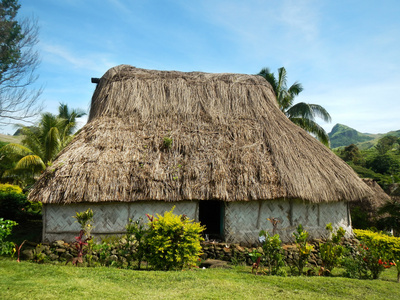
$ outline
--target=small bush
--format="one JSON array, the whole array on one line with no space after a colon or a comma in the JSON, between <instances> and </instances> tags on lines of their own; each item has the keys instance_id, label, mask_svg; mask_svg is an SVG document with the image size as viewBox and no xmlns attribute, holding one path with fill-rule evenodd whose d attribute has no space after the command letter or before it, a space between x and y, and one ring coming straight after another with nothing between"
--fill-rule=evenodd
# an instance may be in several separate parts
<instances>
[{"instance_id":1,"label":"small bush","mask_svg":"<svg viewBox=\"0 0 400 300\"><path fill-rule=\"evenodd\" d=\"M164 216L158 215L154 219L150 216L149 232L145 239L149 249L146 255L148 262L156 269L161 270L182 269L185 267L191 267L195 266L202 249L200 243L203 239L201 235L205 228L198 223L188 219L185 215L179 216L173 214L173 210L164 213Z\"/></svg>"},{"instance_id":2,"label":"small bush","mask_svg":"<svg viewBox=\"0 0 400 300\"><path fill-rule=\"evenodd\" d=\"M138 220L134 221L131 219L129 219L129 223L126 226L126 240L125 247L127 251L132 248L133 242L135 246L134 249L134 253L131 253L132 258L137 261L137 268L139 269L141 268L141 264L143 260L146 253L147 247L145 240L146 236L149 232L149 228L143 223L143 219L139 218ZM128 264L130 263L128 260Z\"/></svg>"},{"instance_id":3,"label":"small bush","mask_svg":"<svg viewBox=\"0 0 400 300\"><path fill-rule=\"evenodd\" d=\"M9 192L5 191L0 193L0 217L6 219L14 220L19 221L23 219L26 213L26 207L30 204L27 198L24 194L13 191Z\"/></svg>"},{"instance_id":4,"label":"small bush","mask_svg":"<svg viewBox=\"0 0 400 300\"><path fill-rule=\"evenodd\" d=\"M13 192L18 194L22 194L23 193L22 189L19 186L10 184L5 183L7 184L0 184L0 192L8 192L6 193Z\"/></svg>"},{"instance_id":5,"label":"small bush","mask_svg":"<svg viewBox=\"0 0 400 300\"><path fill-rule=\"evenodd\" d=\"M344 267L344 271L343 275L346 277L355 279L359 279L368 278L368 272L364 265L364 263L363 258L358 249L358 247L354 248L356 249L348 249L348 251L346 255L342 258L341 265L343 269Z\"/></svg>"},{"instance_id":6,"label":"small bush","mask_svg":"<svg viewBox=\"0 0 400 300\"><path fill-rule=\"evenodd\" d=\"M93 213L92 209L88 208L86 211L82 212L76 212L76 216L71 216L76 219L76 222L80 224L81 228L85 234L87 238L87 239L91 239L91 231L93 228Z\"/></svg>"},{"instance_id":7,"label":"small bush","mask_svg":"<svg viewBox=\"0 0 400 300\"><path fill-rule=\"evenodd\" d=\"M163 142L162 147L164 150L168 150L172 147L173 141L174 140L170 137L167 137L167 136L163 138Z\"/></svg>"},{"instance_id":8,"label":"small bush","mask_svg":"<svg viewBox=\"0 0 400 300\"><path fill-rule=\"evenodd\" d=\"M14 243L6 241L5 242L6 237L10 235L14 226L18 225L15 221L7 220L2 219L4 218L0 218L0 255L9 255L13 253Z\"/></svg>"},{"instance_id":9,"label":"small bush","mask_svg":"<svg viewBox=\"0 0 400 300\"><path fill-rule=\"evenodd\" d=\"M363 242L359 245L358 250L359 256L362 257L362 261L358 259L362 267L362 273L364 278L373 279L377 279L382 272L383 272L385 268L389 268L390 264L388 254L384 249L380 249L372 240L367 242Z\"/></svg>"},{"instance_id":10,"label":"small bush","mask_svg":"<svg viewBox=\"0 0 400 300\"><path fill-rule=\"evenodd\" d=\"M340 262L344 253L345 248L341 245L341 241L345 234L345 231L341 226L334 234L331 222L326 225L326 229L330 232L331 238L324 243L320 243L320 253L321 259L323 263L323 275L329 275L332 271Z\"/></svg>"},{"instance_id":11,"label":"small bush","mask_svg":"<svg viewBox=\"0 0 400 300\"><path fill-rule=\"evenodd\" d=\"M301 275L303 274L303 270L307 263L313 249L313 246L307 243L307 241L309 234L307 231L303 230L303 228L301 224L299 224L296 230L293 234L295 238L296 245L298 252L298 259L294 261L295 266L298 270L298 274Z\"/></svg>"},{"instance_id":12,"label":"small bush","mask_svg":"<svg viewBox=\"0 0 400 300\"><path fill-rule=\"evenodd\" d=\"M282 273L281 268L285 265L282 244L282 243L278 233L272 236L266 231L262 230L259 235L264 237L262 247L263 247L265 264L268 268L267 271L269 275L279 275Z\"/></svg>"},{"instance_id":13,"label":"small bush","mask_svg":"<svg viewBox=\"0 0 400 300\"><path fill-rule=\"evenodd\" d=\"M362 242L356 246L352 253L343 260L342 265L345 269L345 275L352 278L377 279L385 269L395 265L394 263L395 259L400 253L398 248L400 239L392 237L379 233L366 230L359 230L355 229L354 232L356 236Z\"/></svg>"}]
</instances>

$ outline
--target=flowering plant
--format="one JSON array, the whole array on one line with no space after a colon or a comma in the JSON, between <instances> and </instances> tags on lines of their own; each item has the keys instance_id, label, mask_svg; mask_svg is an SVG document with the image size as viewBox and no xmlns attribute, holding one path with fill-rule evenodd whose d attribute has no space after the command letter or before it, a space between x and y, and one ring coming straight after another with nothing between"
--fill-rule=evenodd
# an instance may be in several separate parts
<instances>
[{"instance_id":1,"label":"flowering plant","mask_svg":"<svg viewBox=\"0 0 400 300\"><path fill-rule=\"evenodd\" d=\"M389 262L387 255L387 253L383 251L379 248L374 245L373 240L369 241L362 241L360 245L358 246L358 250L359 254L362 258L361 265L362 263L363 272L366 278L371 277L376 280L382 272L387 268L390 268L393 264L393 262Z\"/></svg>"}]
</instances>

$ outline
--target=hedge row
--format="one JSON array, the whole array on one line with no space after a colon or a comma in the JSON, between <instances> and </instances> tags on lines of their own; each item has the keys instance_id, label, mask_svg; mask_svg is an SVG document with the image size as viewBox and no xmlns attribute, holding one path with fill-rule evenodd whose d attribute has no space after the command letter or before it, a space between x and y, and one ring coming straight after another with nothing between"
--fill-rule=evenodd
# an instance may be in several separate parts
<instances>
[{"instance_id":1,"label":"hedge row","mask_svg":"<svg viewBox=\"0 0 400 300\"><path fill-rule=\"evenodd\" d=\"M379 249L386 252L391 256L392 254L392 259L400 259L400 238L386 235L381 233L367 230L353 229L354 234L359 240L371 243Z\"/></svg>"}]
</instances>

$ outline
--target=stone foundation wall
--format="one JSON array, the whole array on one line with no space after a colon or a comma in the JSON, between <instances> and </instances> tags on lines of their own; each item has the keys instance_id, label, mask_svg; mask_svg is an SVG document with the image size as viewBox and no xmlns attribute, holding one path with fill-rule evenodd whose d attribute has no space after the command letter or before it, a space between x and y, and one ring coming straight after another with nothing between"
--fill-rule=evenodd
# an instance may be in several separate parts
<instances>
[{"instance_id":1,"label":"stone foundation wall","mask_svg":"<svg viewBox=\"0 0 400 300\"><path fill-rule=\"evenodd\" d=\"M264 253L261 245L247 247L239 244L216 243L204 242L202 244L203 253L201 257L202 261L209 259L223 260L232 264L241 265L252 265L253 262L249 254L255 250L259 253ZM73 244L59 240L49 244L45 243L38 245L34 243L27 242L23 247L21 253L21 259L28 260L36 260L35 252L40 252L44 261L60 263L72 262L73 258L77 256L77 251ZM101 264L108 266L114 262L118 262L125 265L129 259L132 259L131 254L121 255L117 249L110 249L110 254ZM322 240L309 241L314 248L310 257L308 267L318 267L323 265L319 255L319 245ZM287 264L298 257L296 245L291 244L283 245L285 260ZM350 249L359 244L359 240L349 239L343 242L344 246ZM92 254L92 261L100 263L100 255L95 250ZM84 262L87 262L85 255Z\"/></svg>"}]
</instances>

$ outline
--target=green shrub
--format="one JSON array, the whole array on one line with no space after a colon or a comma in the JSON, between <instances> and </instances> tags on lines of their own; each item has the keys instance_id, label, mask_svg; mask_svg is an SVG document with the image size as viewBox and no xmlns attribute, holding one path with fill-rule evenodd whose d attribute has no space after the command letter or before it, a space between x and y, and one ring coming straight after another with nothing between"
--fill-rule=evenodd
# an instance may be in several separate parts
<instances>
[{"instance_id":1,"label":"green shrub","mask_svg":"<svg viewBox=\"0 0 400 300\"><path fill-rule=\"evenodd\" d=\"M253 249L252 251L247 253L248 257L249 256L253 263L256 263L259 258L262 257L262 254L257 251L257 249Z\"/></svg>"},{"instance_id":2,"label":"green shrub","mask_svg":"<svg viewBox=\"0 0 400 300\"><path fill-rule=\"evenodd\" d=\"M374 232L368 230L364 230L354 229L353 231L357 238L358 239L368 244L372 244L379 248L379 249L385 253L385 256L389 256L389 259L400 258L400 237L394 237L383 234L382 233Z\"/></svg>"},{"instance_id":3,"label":"green shrub","mask_svg":"<svg viewBox=\"0 0 400 300\"><path fill-rule=\"evenodd\" d=\"M355 253L354 260L358 262L359 266L359 278L370 278L377 279L383 270L392 266L394 261L400 257L400 238L393 237L380 233L367 230L361 230L355 229L354 232L356 236L361 242ZM348 266L344 262L343 266L347 269Z\"/></svg>"},{"instance_id":4,"label":"green shrub","mask_svg":"<svg viewBox=\"0 0 400 300\"><path fill-rule=\"evenodd\" d=\"M22 189L19 186L10 184L5 183L7 184L0 184L0 192L12 192L16 193L21 194L23 193Z\"/></svg>"},{"instance_id":5,"label":"green shrub","mask_svg":"<svg viewBox=\"0 0 400 300\"><path fill-rule=\"evenodd\" d=\"M167 149L166 150L170 149L173 143L173 139L171 137L167 137L167 136L163 138L163 149Z\"/></svg>"},{"instance_id":6,"label":"green shrub","mask_svg":"<svg viewBox=\"0 0 400 300\"><path fill-rule=\"evenodd\" d=\"M301 224L299 224L296 230L293 234L295 238L295 241L298 252L298 259L294 261L295 266L298 270L298 274L301 275L303 274L303 270L307 263L313 249L313 246L307 243L307 241L309 234L307 231L303 230L303 228Z\"/></svg>"},{"instance_id":7,"label":"green shrub","mask_svg":"<svg viewBox=\"0 0 400 300\"><path fill-rule=\"evenodd\" d=\"M268 268L267 271L269 275L280 275L282 271L281 270L284 265L285 265L282 244L282 243L278 233L272 236L266 231L262 230L259 235L265 237L262 245L264 253L264 257L265 263Z\"/></svg>"},{"instance_id":8,"label":"green shrub","mask_svg":"<svg viewBox=\"0 0 400 300\"><path fill-rule=\"evenodd\" d=\"M345 248L341 245L341 241L345 234L345 231L341 226L334 234L331 222L326 225L326 229L330 232L331 238L324 243L320 243L320 256L323 263L323 275L329 275L332 271L340 262L344 253Z\"/></svg>"},{"instance_id":9,"label":"green shrub","mask_svg":"<svg viewBox=\"0 0 400 300\"><path fill-rule=\"evenodd\" d=\"M5 242L6 237L10 235L14 226L18 225L15 221L7 220L2 219L4 218L0 218L0 255L8 255L13 253L14 243L6 241Z\"/></svg>"},{"instance_id":10,"label":"green shrub","mask_svg":"<svg viewBox=\"0 0 400 300\"><path fill-rule=\"evenodd\" d=\"M26 208L29 204L26 195L12 191L10 192L0 192L0 217L6 219L14 220L19 221L23 219L26 213Z\"/></svg>"},{"instance_id":11,"label":"green shrub","mask_svg":"<svg viewBox=\"0 0 400 300\"><path fill-rule=\"evenodd\" d=\"M147 245L145 241L145 237L149 232L149 228L143 223L143 219L139 218L138 220L134 221L131 219L129 219L129 223L126 226L126 238L125 249L128 250L132 248L133 242L135 246L134 253L131 253L132 258L137 261L137 268L140 269L141 267L141 263L145 255L147 249ZM130 263L128 260L128 266Z\"/></svg>"},{"instance_id":12,"label":"green shrub","mask_svg":"<svg viewBox=\"0 0 400 300\"><path fill-rule=\"evenodd\" d=\"M360 252L356 252L353 256L349 254L344 256L341 262L341 265L344 270L343 276L350 278L357 279L368 278L364 275L367 271L364 266L363 257L358 253Z\"/></svg>"},{"instance_id":13,"label":"green shrub","mask_svg":"<svg viewBox=\"0 0 400 300\"><path fill-rule=\"evenodd\" d=\"M205 228L198 223L188 219L185 215L179 216L173 214L174 207L171 211L164 213L164 216L158 215L154 219L150 216L149 232L145 239L149 249L146 256L148 261L155 269L162 270L181 269L185 267L191 267L195 266L202 249L200 243L203 239L200 235Z\"/></svg>"},{"instance_id":14,"label":"green shrub","mask_svg":"<svg viewBox=\"0 0 400 300\"><path fill-rule=\"evenodd\" d=\"M385 268L390 268L390 263L388 253L382 249L381 249L375 244L373 240L371 240L366 242L362 241L358 247L356 256L359 256L355 259L357 260L360 266L360 270L361 278L372 279L377 279L382 272L383 272Z\"/></svg>"}]
</instances>

